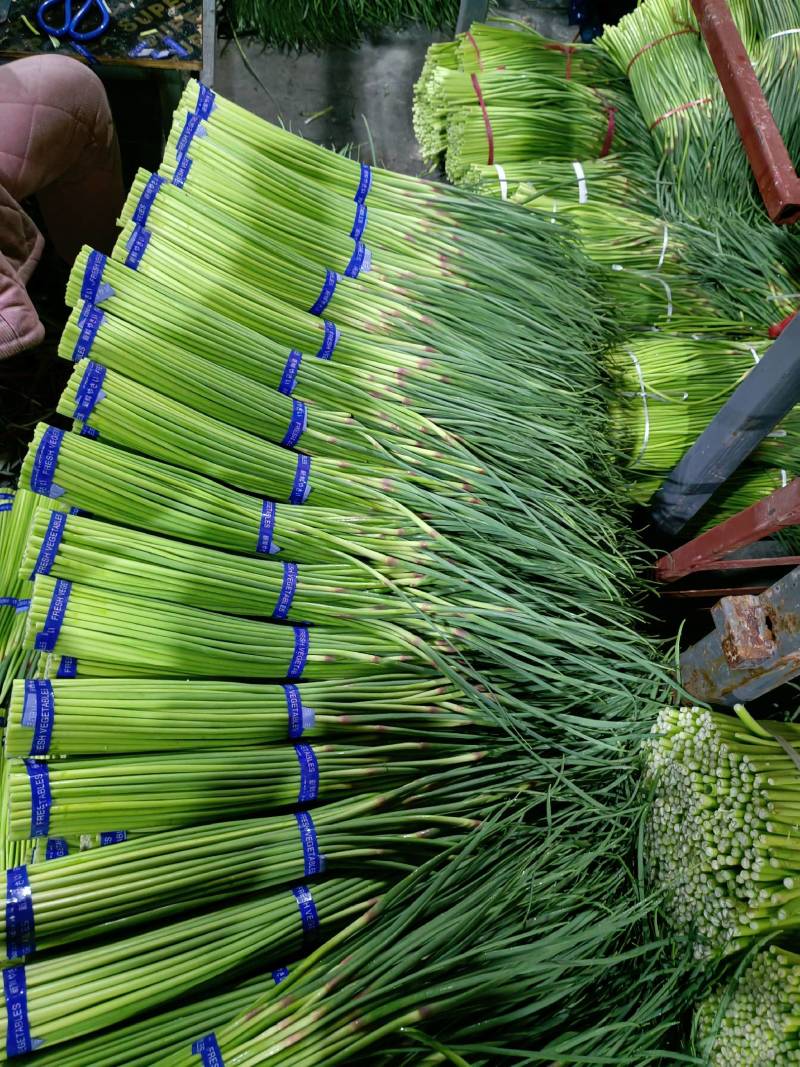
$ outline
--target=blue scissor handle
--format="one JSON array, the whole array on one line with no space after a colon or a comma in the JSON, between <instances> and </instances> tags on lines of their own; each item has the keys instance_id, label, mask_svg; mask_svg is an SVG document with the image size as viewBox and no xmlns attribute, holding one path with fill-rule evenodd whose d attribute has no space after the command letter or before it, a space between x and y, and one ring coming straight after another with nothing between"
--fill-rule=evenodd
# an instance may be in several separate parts
<instances>
[{"instance_id":1,"label":"blue scissor handle","mask_svg":"<svg viewBox=\"0 0 800 1067\"><path fill-rule=\"evenodd\" d=\"M69 38L76 41L90 41L99 37L107 30L110 20L110 16L108 10L102 0L84 0L73 17L72 10L72 0L43 0L36 12L37 23L45 33L58 39ZM78 27L90 12L92 8L96 8L100 14L100 22L96 27L88 31L80 31ZM53 26L45 20L45 14L55 8L63 5L64 12L64 20L59 26Z\"/></svg>"}]
</instances>

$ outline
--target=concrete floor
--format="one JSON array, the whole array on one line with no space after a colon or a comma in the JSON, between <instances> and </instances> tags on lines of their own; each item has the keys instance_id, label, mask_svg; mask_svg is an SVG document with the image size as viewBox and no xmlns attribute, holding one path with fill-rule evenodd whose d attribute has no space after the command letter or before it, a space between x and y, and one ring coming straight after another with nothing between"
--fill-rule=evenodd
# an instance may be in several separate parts
<instances>
[{"instance_id":1,"label":"concrete floor","mask_svg":"<svg viewBox=\"0 0 800 1067\"><path fill-rule=\"evenodd\" d=\"M421 174L424 169L411 126L412 89L421 69L430 42L447 38L445 34L431 34L423 29L413 29L399 34L391 33L375 43L364 43L357 49L297 55L263 49L258 43L240 42L248 61L263 86L247 68L235 41L220 42L214 86L223 94L270 121L282 123L314 141L339 150L347 146L363 160L408 173ZM576 30L567 26L565 6L558 0L539 0L539 4L516 0L501 0L497 5L499 15L522 19L548 37L571 40Z\"/></svg>"}]
</instances>

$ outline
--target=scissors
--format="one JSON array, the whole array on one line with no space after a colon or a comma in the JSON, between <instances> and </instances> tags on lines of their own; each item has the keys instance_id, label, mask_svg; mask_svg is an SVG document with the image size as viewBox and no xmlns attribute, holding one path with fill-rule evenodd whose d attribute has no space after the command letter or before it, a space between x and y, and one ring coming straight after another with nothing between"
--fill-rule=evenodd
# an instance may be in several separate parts
<instances>
[{"instance_id":1,"label":"scissors","mask_svg":"<svg viewBox=\"0 0 800 1067\"><path fill-rule=\"evenodd\" d=\"M43 32L57 39L67 39L79 42L95 40L105 32L110 22L109 12L103 0L85 0L73 16L73 0L43 0L36 12L36 20ZM57 7L63 7L64 17L60 24L54 25L46 21L45 15ZM91 29L81 30L80 25L91 13L93 8L98 13L101 21Z\"/></svg>"}]
</instances>

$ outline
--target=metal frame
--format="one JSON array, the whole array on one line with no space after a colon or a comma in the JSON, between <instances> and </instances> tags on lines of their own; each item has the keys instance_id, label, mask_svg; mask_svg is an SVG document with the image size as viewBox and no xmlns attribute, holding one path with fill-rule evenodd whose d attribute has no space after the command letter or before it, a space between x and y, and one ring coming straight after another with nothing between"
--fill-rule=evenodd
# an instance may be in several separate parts
<instances>
[{"instance_id":1,"label":"metal frame","mask_svg":"<svg viewBox=\"0 0 800 1067\"><path fill-rule=\"evenodd\" d=\"M201 82L211 88L213 87L215 75L216 41L216 0L202 0L202 67L200 75Z\"/></svg>"},{"instance_id":2,"label":"metal frame","mask_svg":"<svg viewBox=\"0 0 800 1067\"><path fill-rule=\"evenodd\" d=\"M673 536L677 534L800 399L800 315L789 322L758 364L752 369L666 479L653 500L652 521L662 533Z\"/></svg>"},{"instance_id":3,"label":"metal frame","mask_svg":"<svg viewBox=\"0 0 800 1067\"><path fill-rule=\"evenodd\" d=\"M726 0L691 0L703 36L734 118L769 217L775 224L788 224L800 218L800 182L728 7Z\"/></svg>"},{"instance_id":4,"label":"metal frame","mask_svg":"<svg viewBox=\"0 0 800 1067\"><path fill-rule=\"evenodd\" d=\"M461 0L459 13L456 26L456 33L463 33L468 31L473 22L485 22L487 17L489 6L489 0Z\"/></svg>"},{"instance_id":5,"label":"metal frame","mask_svg":"<svg viewBox=\"0 0 800 1067\"><path fill-rule=\"evenodd\" d=\"M730 571L800 564L800 556L755 556L751 558L725 559L733 552L752 545L785 528L800 524L800 477L708 531L661 557L656 563L655 572L657 579L665 583L674 582L691 574L704 571Z\"/></svg>"},{"instance_id":6,"label":"metal frame","mask_svg":"<svg viewBox=\"0 0 800 1067\"><path fill-rule=\"evenodd\" d=\"M712 610L716 629L681 655L681 684L690 695L699 701L730 706L760 697L800 674L800 568L796 568L758 596L740 595L723 598Z\"/></svg>"}]
</instances>

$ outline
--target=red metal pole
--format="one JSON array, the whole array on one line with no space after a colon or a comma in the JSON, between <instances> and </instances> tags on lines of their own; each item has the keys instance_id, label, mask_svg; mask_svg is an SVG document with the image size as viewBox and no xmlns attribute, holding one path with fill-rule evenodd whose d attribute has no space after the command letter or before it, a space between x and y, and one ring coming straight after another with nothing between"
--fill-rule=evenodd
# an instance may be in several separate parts
<instances>
[{"instance_id":1,"label":"red metal pole","mask_svg":"<svg viewBox=\"0 0 800 1067\"><path fill-rule=\"evenodd\" d=\"M726 0L691 0L703 36L734 118L769 217L776 224L789 224L800 218L800 182L728 7Z\"/></svg>"}]
</instances>

